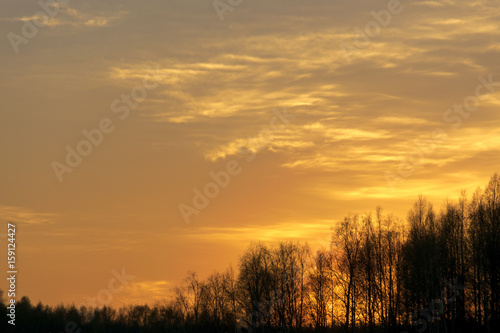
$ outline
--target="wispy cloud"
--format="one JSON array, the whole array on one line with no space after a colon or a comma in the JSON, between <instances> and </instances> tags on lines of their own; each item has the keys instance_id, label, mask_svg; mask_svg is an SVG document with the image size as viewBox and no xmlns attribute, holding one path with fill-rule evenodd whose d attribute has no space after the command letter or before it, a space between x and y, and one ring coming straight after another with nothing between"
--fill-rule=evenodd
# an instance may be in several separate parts
<instances>
[{"instance_id":1,"label":"wispy cloud","mask_svg":"<svg viewBox=\"0 0 500 333\"><path fill-rule=\"evenodd\" d=\"M0 21L21 22L34 22L32 21L43 22L44 26L53 27L65 26L86 27L106 27L112 25L114 22L123 18L127 15L127 11L121 11L110 13L94 13L86 12L72 8L66 4L58 4L57 14L50 17L43 15L38 15L15 17L6 17L0 18Z\"/></svg>"},{"instance_id":2,"label":"wispy cloud","mask_svg":"<svg viewBox=\"0 0 500 333\"><path fill-rule=\"evenodd\" d=\"M163 280L133 280L124 289L122 293L118 294L115 301L115 304L150 304L163 299L170 295L173 285L169 281Z\"/></svg>"},{"instance_id":3,"label":"wispy cloud","mask_svg":"<svg viewBox=\"0 0 500 333\"><path fill-rule=\"evenodd\" d=\"M18 223L33 224L37 224L54 223L54 219L58 216L58 214L37 212L23 207L17 207L0 205L0 220Z\"/></svg>"}]
</instances>

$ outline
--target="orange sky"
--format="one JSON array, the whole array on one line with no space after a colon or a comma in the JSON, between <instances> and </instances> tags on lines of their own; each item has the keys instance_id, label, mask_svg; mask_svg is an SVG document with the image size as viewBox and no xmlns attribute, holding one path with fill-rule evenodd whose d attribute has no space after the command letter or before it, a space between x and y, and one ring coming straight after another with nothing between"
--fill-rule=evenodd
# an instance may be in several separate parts
<instances>
[{"instance_id":1,"label":"orange sky","mask_svg":"<svg viewBox=\"0 0 500 333\"><path fill-rule=\"evenodd\" d=\"M48 7L49 15L43 20L44 9L35 2L5 0L0 3L0 153L0 220L17 222L19 293L49 304L83 302L87 298L97 298L123 270L132 277L120 291L112 294L114 306L128 302L149 302L165 296L191 269L203 276L236 264L239 256L252 240L306 239L313 248L328 245L329 227L348 212L370 212L378 205L402 218L419 194L425 195L439 208L444 198L456 199L464 188L470 193L487 182L491 174L498 170L500 85L500 13L498 1L367 1L330 0L232 1L231 10L217 12L212 0L128 1L74 1ZM196 209L192 203L197 189L203 192L206 185L212 198ZM224 189L214 185L213 174L219 174ZM68 149L87 155L68 159ZM7 244L1 227L0 246ZM179 207L190 214L185 220ZM2 249L0 263L7 261Z\"/></svg>"}]
</instances>

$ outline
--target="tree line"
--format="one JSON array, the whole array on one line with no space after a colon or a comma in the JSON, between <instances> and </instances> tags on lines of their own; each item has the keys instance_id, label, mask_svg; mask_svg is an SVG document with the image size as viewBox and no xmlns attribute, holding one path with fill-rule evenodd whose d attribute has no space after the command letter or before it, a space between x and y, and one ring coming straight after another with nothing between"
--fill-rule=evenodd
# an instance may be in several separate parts
<instances>
[{"instance_id":1,"label":"tree line","mask_svg":"<svg viewBox=\"0 0 500 333\"><path fill-rule=\"evenodd\" d=\"M331 228L330 248L315 251L306 243L283 241L272 243L253 243L241 256L236 269L229 267L225 272L215 272L201 280L195 272L189 272L182 284L174 289L172 298L152 305L131 305L115 309L107 306L98 308L63 306L32 305L26 296L16 304L16 332L285 332L430 332L498 332L500 328L500 175L494 174L484 189L478 189L469 199L464 192L456 202L446 200L440 212L436 211L431 203L421 196L409 211L406 220L402 220L377 208L375 213L347 215ZM0 309L2 331L8 331L6 303L2 302Z\"/></svg>"}]
</instances>

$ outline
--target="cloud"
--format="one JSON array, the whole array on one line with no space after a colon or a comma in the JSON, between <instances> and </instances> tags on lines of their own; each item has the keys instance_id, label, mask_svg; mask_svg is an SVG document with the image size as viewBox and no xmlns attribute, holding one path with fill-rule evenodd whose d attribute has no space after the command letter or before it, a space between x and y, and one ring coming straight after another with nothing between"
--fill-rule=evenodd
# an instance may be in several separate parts
<instances>
[{"instance_id":1,"label":"cloud","mask_svg":"<svg viewBox=\"0 0 500 333\"><path fill-rule=\"evenodd\" d=\"M143 304L147 303L151 304L169 296L172 285L168 280L133 280L127 285L121 293L117 295L115 302L118 304Z\"/></svg>"},{"instance_id":2,"label":"cloud","mask_svg":"<svg viewBox=\"0 0 500 333\"><path fill-rule=\"evenodd\" d=\"M333 221L322 221L305 223L300 221L286 221L282 223L270 223L263 225L256 226L220 227L202 227L188 231L185 235L186 238L202 241L214 242L229 241L234 241L247 244L253 241L276 241L281 239L300 240L304 240L313 239L319 235L328 231L330 226Z\"/></svg>"},{"instance_id":3,"label":"cloud","mask_svg":"<svg viewBox=\"0 0 500 333\"><path fill-rule=\"evenodd\" d=\"M387 8L387 0L333 1L246 1L220 21L210 1L125 1L118 5L94 0L63 6L44 31L20 55L2 51L1 92L3 98L2 145L2 186L13 202L38 202L37 207L60 207L57 215L4 203L0 218L32 224L25 248L32 258L49 258L56 252L58 262L90 262L97 277L99 262L104 268L122 258L138 265L141 280L129 288L131 297L145 302L141 295L160 297L170 281L179 280L189 267L210 270L238 252L220 250L224 247L241 250L250 240L307 239L327 238L333 220L351 211L362 211L382 204L403 217L412 200L422 193L438 204L444 196L458 196L462 187L469 189L484 183L497 168L500 146L499 93L488 95L457 130L443 119L443 113L475 92L479 77L492 73L495 81L500 81L500 17L497 1L404 1L404 10L347 61L340 48L341 43L353 44L356 32L374 19L370 12ZM201 189L230 157L239 160L244 170L197 218L188 231L174 228L181 220L177 204L193 202L193 188ZM64 161L66 145L76 148L84 129L91 131L104 118L111 118L117 127L63 185L57 183L49 165L54 158ZM143 81L157 65L162 84L122 123L109 105ZM384 176L421 149L415 141L427 140L435 128L442 128L448 137L417 165L414 172L391 191ZM20 34L24 23L42 19L21 2L11 2L2 8L1 26ZM267 128L275 110L285 107L295 118L265 141L258 134ZM166 263L164 267L144 266L144 258L157 249ZM57 303L57 293L48 288L33 294ZM259 153L255 163L247 165L241 149ZM38 276L26 274L26 285L36 286ZM52 268L46 272L48 282L55 273Z\"/></svg>"},{"instance_id":4,"label":"cloud","mask_svg":"<svg viewBox=\"0 0 500 333\"><path fill-rule=\"evenodd\" d=\"M19 207L0 205L0 220L4 220L8 222L28 224L39 224L54 223L54 219L58 216L57 214L47 213L42 213L31 210L23 207Z\"/></svg>"},{"instance_id":5,"label":"cloud","mask_svg":"<svg viewBox=\"0 0 500 333\"><path fill-rule=\"evenodd\" d=\"M0 21L23 22L32 22L34 21L43 23L43 25L50 27L68 26L83 27L103 27L110 26L115 21L122 19L127 15L127 11L121 11L110 13L102 13L100 14L85 12L70 7L66 4L59 4L55 15L51 16L39 15L16 17L8 17L0 18ZM55 5L50 6L55 8Z\"/></svg>"}]
</instances>

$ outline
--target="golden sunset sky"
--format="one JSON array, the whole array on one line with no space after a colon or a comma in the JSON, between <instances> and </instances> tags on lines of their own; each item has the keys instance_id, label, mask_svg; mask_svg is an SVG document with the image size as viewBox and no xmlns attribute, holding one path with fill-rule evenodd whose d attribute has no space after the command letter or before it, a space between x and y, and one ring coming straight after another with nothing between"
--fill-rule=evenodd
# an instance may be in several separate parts
<instances>
[{"instance_id":1,"label":"golden sunset sky","mask_svg":"<svg viewBox=\"0 0 500 333\"><path fill-rule=\"evenodd\" d=\"M120 293L113 294L112 305L150 302L167 296L191 269L203 277L234 264L251 241L289 239L308 241L313 249L328 245L331 225L350 212L369 213L379 205L402 219L420 193L440 208L445 198L456 199L464 188L470 196L478 186L483 186L498 168L500 145L500 1L452 0L435 1L261 0L221 0L214 5L213 0L71 1L43 8L35 1L1 0L0 5L0 197L1 245L0 267L6 272L6 221L17 223L18 292L35 302L80 304L107 288L115 270L135 276ZM230 168L229 183L210 198L207 206L183 219L182 207L193 213L195 192L214 182L211 175ZM73 168L67 164L68 148L88 155L71 160ZM83 132L95 134L91 145ZM7 290L5 278L0 287Z\"/></svg>"}]
</instances>

